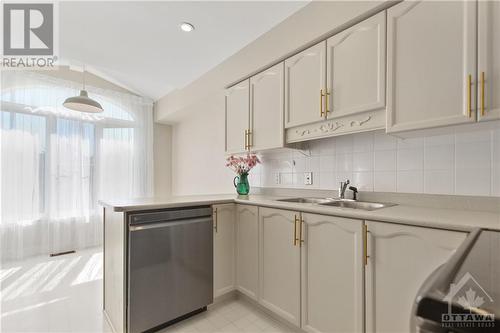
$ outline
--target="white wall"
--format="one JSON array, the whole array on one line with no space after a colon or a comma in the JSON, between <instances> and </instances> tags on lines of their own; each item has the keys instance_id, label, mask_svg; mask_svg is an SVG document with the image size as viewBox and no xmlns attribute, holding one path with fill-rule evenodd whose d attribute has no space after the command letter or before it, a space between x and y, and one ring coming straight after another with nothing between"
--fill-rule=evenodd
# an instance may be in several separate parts
<instances>
[{"instance_id":1,"label":"white wall","mask_svg":"<svg viewBox=\"0 0 500 333\"><path fill-rule=\"evenodd\" d=\"M348 179L361 191L393 192L464 195L500 196L500 122L496 129L405 139L399 139L380 131L356 134L319 140L310 142L308 156L298 151L284 151L265 154L262 158L263 167L252 174L250 181L252 186L337 190L340 182ZM313 172L313 185L304 185L304 172ZM281 184L276 184L277 175Z\"/></svg>"},{"instance_id":2,"label":"white wall","mask_svg":"<svg viewBox=\"0 0 500 333\"><path fill-rule=\"evenodd\" d=\"M383 1L345 1L343 2L312 2L234 55L186 87L166 95L157 102L156 122L173 123L172 142L172 178L173 194L182 195L208 193L234 193L232 182L233 174L224 167L224 87L229 84L318 38L331 31L348 24L363 14L383 5Z\"/></svg>"},{"instance_id":3,"label":"white wall","mask_svg":"<svg viewBox=\"0 0 500 333\"><path fill-rule=\"evenodd\" d=\"M235 191L232 182L233 175L225 166L224 146L225 138L224 125L225 121L224 96L223 93L193 107L189 114L194 115L173 126L172 141L172 176L173 194L180 195L186 195L220 193L230 193Z\"/></svg>"},{"instance_id":4,"label":"white wall","mask_svg":"<svg viewBox=\"0 0 500 333\"><path fill-rule=\"evenodd\" d=\"M172 151L172 130L170 126L155 123L153 129L153 143L154 165L154 193L155 197L166 197L171 195L172 183L171 185L172 167L171 161Z\"/></svg>"}]
</instances>

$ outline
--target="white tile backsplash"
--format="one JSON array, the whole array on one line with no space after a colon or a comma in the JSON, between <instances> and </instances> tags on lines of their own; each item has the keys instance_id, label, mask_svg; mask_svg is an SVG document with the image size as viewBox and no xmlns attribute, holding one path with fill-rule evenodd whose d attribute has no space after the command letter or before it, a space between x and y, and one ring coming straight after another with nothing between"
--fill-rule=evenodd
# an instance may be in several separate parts
<instances>
[{"instance_id":1,"label":"white tile backsplash","mask_svg":"<svg viewBox=\"0 0 500 333\"><path fill-rule=\"evenodd\" d=\"M424 193L433 194L454 194L454 181L455 179L453 170L424 170Z\"/></svg>"},{"instance_id":2,"label":"white tile backsplash","mask_svg":"<svg viewBox=\"0 0 500 333\"><path fill-rule=\"evenodd\" d=\"M397 145L397 138L396 138L392 136L388 135L381 131L378 131L374 133L374 149L375 151L384 150L392 150L396 149Z\"/></svg>"},{"instance_id":3,"label":"white tile backsplash","mask_svg":"<svg viewBox=\"0 0 500 333\"><path fill-rule=\"evenodd\" d=\"M396 157L397 151L395 150L384 150L382 151L375 151L374 154L374 171L392 171L396 170L397 165L396 162Z\"/></svg>"},{"instance_id":4,"label":"white tile backsplash","mask_svg":"<svg viewBox=\"0 0 500 333\"><path fill-rule=\"evenodd\" d=\"M348 135L344 136L339 136L335 142L335 150L337 154L348 153L352 153L353 151L353 136L352 135Z\"/></svg>"},{"instance_id":5,"label":"white tile backsplash","mask_svg":"<svg viewBox=\"0 0 500 333\"><path fill-rule=\"evenodd\" d=\"M490 171L483 172L479 169L461 168L457 168L455 174L455 193L459 195L480 195L485 196L490 195L491 191L491 180Z\"/></svg>"},{"instance_id":6,"label":"white tile backsplash","mask_svg":"<svg viewBox=\"0 0 500 333\"><path fill-rule=\"evenodd\" d=\"M358 187L358 190L363 191L373 191L373 173L374 172L371 171L367 172L354 172L351 181L354 186Z\"/></svg>"},{"instance_id":7,"label":"white tile backsplash","mask_svg":"<svg viewBox=\"0 0 500 333\"><path fill-rule=\"evenodd\" d=\"M320 189L324 189L327 190L336 188L335 181L336 181L334 172L321 172L319 182L320 180ZM315 179L313 179L314 183Z\"/></svg>"},{"instance_id":8,"label":"white tile backsplash","mask_svg":"<svg viewBox=\"0 0 500 333\"><path fill-rule=\"evenodd\" d=\"M304 157L298 157L300 158L295 158L292 163L294 165L293 170L293 172L297 173L301 173L306 171L306 158Z\"/></svg>"},{"instance_id":9,"label":"white tile backsplash","mask_svg":"<svg viewBox=\"0 0 500 333\"><path fill-rule=\"evenodd\" d=\"M369 132L365 133L361 133L354 136L353 137L353 152L356 153L365 152L369 152L373 151L374 147L374 133L372 132Z\"/></svg>"},{"instance_id":10,"label":"white tile backsplash","mask_svg":"<svg viewBox=\"0 0 500 333\"><path fill-rule=\"evenodd\" d=\"M340 154L336 154L336 165L335 170L338 172L346 172L353 171L353 154L351 153L344 153Z\"/></svg>"},{"instance_id":11,"label":"white tile backsplash","mask_svg":"<svg viewBox=\"0 0 500 333\"><path fill-rule=\"evenodd\" d=\"M373 151L368 151L366 152L357 152L353 153L353 163L352 170L355 172L360 172L373 171Z\"/></svg>"},{"instance_id":12,"label":"white tile backsplash","mask_svg":"<svg viewBox=\"0 0 500 333\"><path fill-rule=\"evenodd\" d=\"M491 167L491 144L488 140L487 142L463 142L456 145L455 150L456 158L455 156L456 164L456 168L483 169Z\"/></svg>"},{"instance_id":13,"label":"white tile backsplash","mask_svg":"<svg viewBox=\"0 0 500 333\"><path fill-rule=\"evenodd\" d=\"M454 134L406 139L400 139L386 134L382 131L356 134L313 141L309 142L309 153L294 151L267 152L263 158L263 164L252 171L251 186L306 188L318 188L330 190L338 190L339 182L348 179L362 191L376 191L418 193L500 196L500 129L486 131ZM313 172L313 185L304 185L304 172ZM277 172L280 179L279 184L275 183Z\"/></svg>"},{"instance_id":14,"label":"white tile backsplash","mask_svg":"<svg viewBox=\"0 0 500 333\"><path fill-rule=\"evenodd\" d=\"M375 171L374 174L374 182L373 180L374 186L374 191L379 192L396 192L396 172L394 171ZM359 186L358 184L353 184L354 186L358 185Z\"/></svg>"},{"instance_id":15,"label":"white tile backsplash","mask_svg":"<svg viewBox=\"0 0 500 333\"><path fill-rule=\"evenodd\" d=\"M423 170L423 146L418 148L398 149L397 154L397 170Z\"/></svg>"},{"instance_id":16,"label":"white tile backsplash","mask_svg":"<svg viewBox=\"0 0 500 333\"><path fill-rule=\"evenodd\" d=\"M306 159L306 172L311 172L314 174L319 173L320 171L320 157L318 156L313 156L311 157Z\"/></svg>"},{"instance_id":17,"label":"white tile backsplash","mask_svg":"<svg viewBox=\"0 0 500 333\"><path fill-rule=\"evenodd\" d=\"M428 145L427 140L424 149L424 170L446 170L450 171L454 169L455 163L455 146L451 144L437 145Z\"/></svg>"},{"instance_id":18,"label":"white tile backsplash","mask_svg":"<svg viewBox=\"0 0 500 333\"><path fill-rule=\"evenodd\" d=\"M428 146L445 145L454 145L455 143L455 135L453 134L447 134L445 135L441 135L426 137L424 138L424 142L425 146L430 147Z\"/></svg>"},{"instance_id":19,"label":"white tile backsplash","mask_svg":"<svg viewBox=\"0 0 500 333\"><path fill-rule=\"evenodd\" d=\"M335 166L335 156L325 155L324 156L320 156L320 173L333 173L335 170L334 166Z\"/></svg>"},{"instance_id":20,"label":"white tile backsplash","mask_svg":"<svg viewBox=\"0 0 500 333\"><path fill-rule=\"evenodd\" d=\"M423 180L423 170L402 170L397 172L397 192L412 193L423 193L423 187L424 189Z\"/></svg>"}]
</instances>

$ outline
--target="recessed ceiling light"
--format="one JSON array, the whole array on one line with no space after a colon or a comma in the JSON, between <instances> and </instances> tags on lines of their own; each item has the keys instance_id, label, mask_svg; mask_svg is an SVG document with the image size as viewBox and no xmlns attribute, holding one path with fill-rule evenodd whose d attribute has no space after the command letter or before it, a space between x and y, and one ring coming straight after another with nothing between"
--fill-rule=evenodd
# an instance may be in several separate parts
<instances>
[{"instance_id":1,"label":"recessed ceiling light","mask_svg":"<svg viewBox=\"0 0 500 333\"><path fill-rule=\"evenodd\" d=\"M185 32L190 32L194 30L194 26L191 24L187 22L182 22L180 25L180 29Z\"/></svg>"}]
</instances>

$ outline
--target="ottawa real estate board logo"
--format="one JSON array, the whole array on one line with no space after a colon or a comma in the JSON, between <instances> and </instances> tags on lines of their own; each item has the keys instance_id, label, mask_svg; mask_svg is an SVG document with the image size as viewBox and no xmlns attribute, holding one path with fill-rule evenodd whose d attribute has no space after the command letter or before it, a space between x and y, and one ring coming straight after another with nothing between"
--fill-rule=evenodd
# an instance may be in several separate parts
<instances>
[{"instance_id":1,"label":"ottawa real estate board logo","mask_svg":"<svg viewBox=\"0 0 500 333\"><path fill-rule=\"evenodd\" d=\"M57 3L21 3L17 2L9 3L2 2L2 17L3 21L2 28L2 57L1 61L2 69L34 69L52 68L57 60L57 40L56 36L57 29L55 17L57 7Z\"/></svg>"},{"instance_id":2,"label":"ottawa real estate board logo","mask_svg":"<svg viewBox=\"0 0 500 333\"><path fill-rule=\"evenodd\" d=\"M495 325L495 315L485 309L494 302L492 298L471 274L467 272L462 277L458 283L450 285L449 293L442 299L448 303L448 312L442 314L441 321L442 327L449 328L493 328Z\"/></svg>"}]
</instances>

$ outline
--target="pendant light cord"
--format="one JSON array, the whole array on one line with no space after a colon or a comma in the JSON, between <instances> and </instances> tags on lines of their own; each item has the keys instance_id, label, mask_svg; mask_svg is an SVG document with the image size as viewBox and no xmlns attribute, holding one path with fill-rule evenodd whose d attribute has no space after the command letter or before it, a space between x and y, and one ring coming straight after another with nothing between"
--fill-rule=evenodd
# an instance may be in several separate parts
<instances>
[{"instance_id":1,"label":"pendant light cord","mask_svg":"<svg viewBox=\"0 0 500 333\"><path fill-rule=\"evenodd\" d=\"M83 90L85 90L85 82L86 84L85 79L85 65L83 65Z\"/></svg>"}]
</instances>

